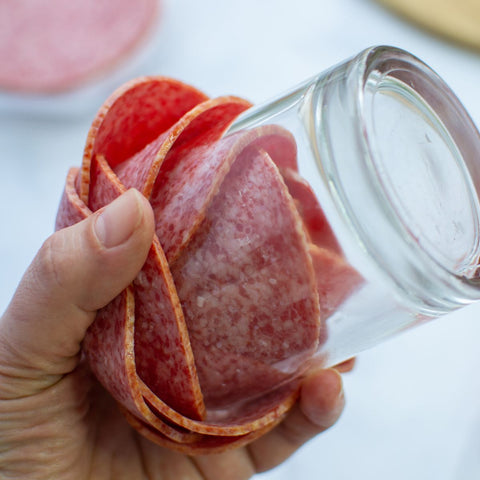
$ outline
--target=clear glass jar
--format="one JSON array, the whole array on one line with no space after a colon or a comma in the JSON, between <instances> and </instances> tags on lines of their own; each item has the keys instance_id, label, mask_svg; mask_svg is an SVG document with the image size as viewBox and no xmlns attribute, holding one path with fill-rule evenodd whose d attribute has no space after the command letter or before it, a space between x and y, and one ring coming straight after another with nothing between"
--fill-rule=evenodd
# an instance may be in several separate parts
<instances>
[{"instance_id":1,"label":"clear glass jar","mask_svg":"<svg viewBox=\"0 0 480 480\"><path fill-rule=\"evenodd\" d=\"M314 77L286 94L246 111L229 129L229 134L266 125L280 125L293 134L297 145L299 175L308 181L331 230L340 249L328 239L325 248L342 257L347 265L338 265L338 278L325 288L333 290L324 294L334 305L322 320L322 332L316 358L323 366L335 365L407 328L448 313L480 299L478 271L480 249L479 236L480 138L476 127L455 95L436 73L413 55L395 48L381 46L367 49L352 59Z\"/></svg>"}]
</instances>

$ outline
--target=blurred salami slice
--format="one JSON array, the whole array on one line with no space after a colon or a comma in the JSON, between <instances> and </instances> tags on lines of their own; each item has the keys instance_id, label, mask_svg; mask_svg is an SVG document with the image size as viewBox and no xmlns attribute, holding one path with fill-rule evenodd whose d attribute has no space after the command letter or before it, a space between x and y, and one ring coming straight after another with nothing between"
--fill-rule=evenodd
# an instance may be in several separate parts
<instances>
[{"instance_id":1,"label":"blurred salami slice","mask_svg":"<svg viewBox=\"0 0 480 480\"><path fill-rule=\"evenodd\" d=\"M134 2L127 0L88 0L76 1L54 0L14 0L0 2L0 88L26 92L56 92L73 88L111 69L128 57L139 47L150 33L156 21L159 0L138 0Z\"/></svg>"}]
</instances>

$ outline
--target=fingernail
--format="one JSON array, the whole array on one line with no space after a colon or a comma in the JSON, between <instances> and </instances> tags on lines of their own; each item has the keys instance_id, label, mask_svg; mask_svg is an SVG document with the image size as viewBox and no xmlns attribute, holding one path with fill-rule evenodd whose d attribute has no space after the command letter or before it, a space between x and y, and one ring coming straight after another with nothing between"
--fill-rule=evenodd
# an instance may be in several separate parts
<instances>
[{"instance_id":1,"label":"fingernail","mask_svg":"<svg viewBox=\"0 0 480 480\"><path fill-rule=\"evenodd\" d=\"M128 240L140 223L142 219L142 211L140 205L140 193L134 189L130 189L107 206L101 212L97 217L94 226L96 235L100 243L106 248L111 248L120 245Z\"/></svg>"}]
</instances>

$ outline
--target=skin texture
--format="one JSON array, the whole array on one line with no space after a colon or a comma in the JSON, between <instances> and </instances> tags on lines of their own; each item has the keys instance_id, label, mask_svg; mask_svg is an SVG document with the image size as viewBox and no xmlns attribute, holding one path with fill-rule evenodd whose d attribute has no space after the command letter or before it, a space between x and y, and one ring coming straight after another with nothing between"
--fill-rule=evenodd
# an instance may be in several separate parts
<instances>
[{"instance_id":1,"label":"skin texture","mask_svg":"<svg viewBox=\"0 0 480 480\"><path fill-rule=\"evenodd\" d=\"M151 206L136 190L130 190L110 205L80 223L56 233L45 242L23 278L6 312L0 319L0 477L5 479L108 480L208 479L237 480L250 478L254 473L267 470L281 463L304 443L333 424L343 409L344 402L340 374L335 370L322 370L312 373L303 383L300 399L287 418L273 430L247 447L219 454L191 457L165 450L137 434L126 422L111 398L91 375L81 360L81 343L87 328L94 319L96 310L107 304L134 279L145 260L153 236L154 222Z\"/></svg>"}]
</instances>

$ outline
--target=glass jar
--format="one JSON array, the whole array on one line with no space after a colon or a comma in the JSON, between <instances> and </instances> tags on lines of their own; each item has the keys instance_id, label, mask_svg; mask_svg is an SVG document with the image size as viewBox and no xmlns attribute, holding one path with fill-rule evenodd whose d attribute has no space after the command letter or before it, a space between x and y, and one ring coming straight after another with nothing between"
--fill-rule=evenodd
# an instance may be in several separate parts
<instances>
[{"instance_id":1,"label":"glass jar","mask_svg":"<svg viewBox=\"0 0 480 480\"><path fill-rule=\"evenodd\" d=\"M317 263L319 268L335 277L320 295L330 305L322 321L322 332L316 358L322 366L335 365L407 328L448 313L480 299L480 283L478 277L479 251L479 226L480 148L479 133L461 103L440 77L419 59L400 49L381 46L367 49L351 59L303 83L286 94L251 109L240 116L229 129L229 134L266 125L280 125L293 134L298 151L298 172L311 186L329 228L315 234L323 255L330 251L338 263L334 273L320 258Z\"/></svg>"}]
</instances>

